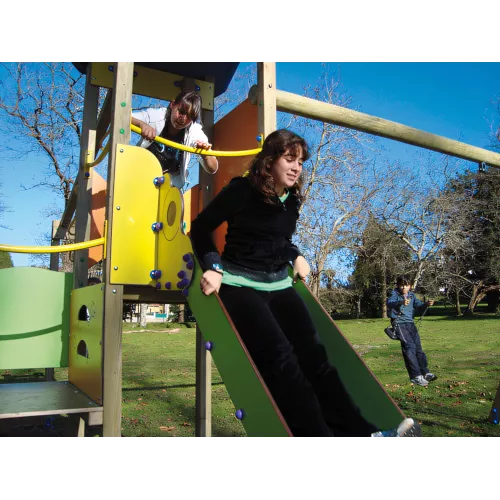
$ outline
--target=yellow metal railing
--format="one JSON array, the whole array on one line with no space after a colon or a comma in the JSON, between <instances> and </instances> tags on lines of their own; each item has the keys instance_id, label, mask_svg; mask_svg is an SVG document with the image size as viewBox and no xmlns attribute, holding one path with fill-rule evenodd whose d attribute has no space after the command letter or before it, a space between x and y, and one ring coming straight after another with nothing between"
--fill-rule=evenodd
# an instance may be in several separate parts
<instances>
[{"instance_id":1,"label":"yellow metal railing","mask_svg":"<svg viewBox=\"0 0 500 500\"><path fill-rule=\"evenodd\" d=\"M64 245L44 246L24 246L6 245L0 244L0 251L3 251L13 253L30 253L34 254L49 253L60 253L80 250L97 246L105 245L105 238L104 237L85 242Z\"/></svg>"},{"instance_id":2,"label":"yellow metal railing","mask_svg":"<svg viewBox=\"0 0 500 500\"><path fill-rule=\"evenodd\" d=\"M154 140L162 144L173 147L177 149L201 155L208 156L228 157L247 156L258 154L262 148L258 148L250 150L234 151L220 151L200 149L189 147L179 143L175 142L156 136ZM131 125L131 130L141 135L141 129L135 125Z\"/></svg>"}]
</instances>

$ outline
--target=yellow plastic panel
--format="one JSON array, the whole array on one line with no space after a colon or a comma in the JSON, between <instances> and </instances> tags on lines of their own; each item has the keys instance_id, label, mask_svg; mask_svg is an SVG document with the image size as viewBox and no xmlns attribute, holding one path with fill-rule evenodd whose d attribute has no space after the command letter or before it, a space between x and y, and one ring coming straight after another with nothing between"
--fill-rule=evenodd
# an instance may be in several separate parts
<instances>
[{"instance_id":1,"label":"yellow plastic panel","mask_svg":"<svg viewBox=\"0 0 500 500\"><path fill-rule=\"evenodd\" d=\"M118 284L132 284L145 285L152 284L150 272L157 268L155 264L155 253L157 234L152 229L152 225L157 221L159 192L159 188L154 185L154 178L162 176L162 170L158 161L153 154L143 148L125 145L117 145L113 216L112 241L107 243L111 251L111 271L110 282Z\"/></svg>"},{"instance_id":2,"label":"yellow plastic panel","mask_svg":"<svg viewBox=\"0 0 500 500\"><path fill-rule=\"evenodd\" d=\"M81 390L97 403L102 404L102 339L103 317L103 285L100 284L71 290L70 321L69 369L68 374L69 381Z\"/></svg>"},{"instance_id":3,"label":"yellow plastic panel","mask_svg":"<svg viewBox=\"0 0 500 500\"><path fill-rule=\"evenodd\" d=\"M175 81L183 81L183 76L148 68L135 64L134 68L133 93L156 98L168 101L172 101L177 95L180 92L181 88L175 85ZM91 72L92 84L112 89L114 72L110 68L114 68L114 63L106 62L93 62ZM202 98L202 108L208 110L213 110L214 100L214 84L201 80L194 80L195 84L199 86L199 93Z\"/></svg>"},{"instance_id":4,"label":"yellow plastic panel","mask_svg":"<svg viewBox=\"0 0 500 500\"><path fill-rule=\"evenodd\" d=\"M194 262L191 242L184 229L184 201L179 189L171 186L168 174L165 174L165 183L159 187L160 195L158 220L164 225L158 235L157 269L161 271L161 277L157 279L154 285L161 290L185 290L192 279Z\"/></svg>"}]
</instances>

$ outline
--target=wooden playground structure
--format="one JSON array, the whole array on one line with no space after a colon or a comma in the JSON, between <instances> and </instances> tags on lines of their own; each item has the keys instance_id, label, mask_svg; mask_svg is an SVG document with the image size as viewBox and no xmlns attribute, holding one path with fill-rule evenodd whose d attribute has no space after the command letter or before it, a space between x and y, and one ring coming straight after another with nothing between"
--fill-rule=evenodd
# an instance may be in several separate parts
<instances>
[{"instance_id":1,"label":"wooden playground structure","mask_svg":"<svg viewBox=\"0 0 500 500\"><path fill-rule=\"evenodd\" d=\"M239 63L74 63L75 67L87 76L78 175L69 203L53 235L52 246L41 249L51 254L51 271L34 268L12 268L0 271L0 287L10 292L0 305L0 369L46 368L47 381L0 385L0 419L39 415L74 414L81 417L80 435L85 421L88 426L103 425L103 436L120 436L122 389L122 314L124 301L151 303L189 303L197 320L196 347L196 436L211 436L211 360L213 356L248 436L291 436L287 425L251 360L218 296L203 297L197 285L201 274L188 237L191 221L234 176L243 174L252 154L258 151L257 135L263 138L276 129L277 110L358 130L499 168L499 154L372 116L278 90L275 63L258 63L258 83L250 91L247 99L214 124L214 99L226 90ZM204 128L219 159L219 171L213 176L199 168L199 184L183 194L171 185L155 157L147 150L130 145L131 131L132 93L171 101L182 88L195 89L202 95ZM393 427L403 415L333 322L303 284L296 286L307 304L332 361L356 403L380 428ZM73 273L58 272L60 251L74 250ZM103 264L102 284L88 285L88 268L101 260ZM68 367L68 381L56 382L50 375L55 367ZM500 386L488 419L498 425ZM59 246L75 220L75 245ZM107 183L92 168L107 158ZM29 253L29 249L0 244L0 250ZM214 238L221 251L225 228L219 228ZM32 313L20 319L24 303L32 303ZM99 89L108 89L104 103L99 112ZM31 287L20 286L28 281Z\"/></svg>"}]
</instances>

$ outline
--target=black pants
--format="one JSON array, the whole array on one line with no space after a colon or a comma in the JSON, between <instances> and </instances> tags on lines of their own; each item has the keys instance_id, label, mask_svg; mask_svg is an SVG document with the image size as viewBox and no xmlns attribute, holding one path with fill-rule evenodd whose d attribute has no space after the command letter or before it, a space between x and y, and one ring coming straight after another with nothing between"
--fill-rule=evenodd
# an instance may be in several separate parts
<instances>
[{"instance_id":1,"label":"black pants","mask_svg":"<svg viewBox=\"0 0 500 500\"><path fill-rule=\"evenodd\" d=\"M220 296L243 341L294 436L368 436L378 429L364 419L347 392L335 368L329 363L325 349L318 337L308 310L303 301L293 288L270 292L257 291L251 288L221 285Z\"/></svg>"},{"instance_id":2,"label":"black pants","mask_svg":"<svg viewBox=\"0 0 500 500\"><path fill-rule=\"evenodd\" d=\"M410 380L420 375L426 375L429 371L427 364L427 358L422 348L421 342L418 331L414 323L402 323L397 326L400 339L403 357Z\"/></svg>"}]
</instances>

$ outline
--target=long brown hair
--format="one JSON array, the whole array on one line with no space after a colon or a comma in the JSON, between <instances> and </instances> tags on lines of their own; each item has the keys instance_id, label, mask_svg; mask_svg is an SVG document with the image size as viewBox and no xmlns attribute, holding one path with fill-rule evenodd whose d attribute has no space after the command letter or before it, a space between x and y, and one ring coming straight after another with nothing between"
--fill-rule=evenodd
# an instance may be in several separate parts
<instances>
[{"instance_id":1,"label":"long brown hair","mask_svg":"<svg viewBox=\"0 0 500 500\"><path fill-rule=\"evenodd\" d=\"M293 155L298 155L302 149L303 160L306 161L310 156L307 144L305 140L293 132L286 129L279 129L268 135L265 140L262 149L250 163L248 177L252 184L265 195L266 201L273 203L276 197L274 180L267 167L287 152ZM301 198L301 189L303 181L302 173L297 182L292 188L299 199Z\"/></svg>"}]
</instances>

